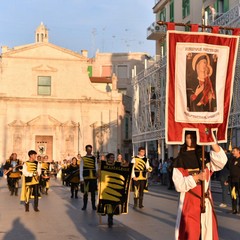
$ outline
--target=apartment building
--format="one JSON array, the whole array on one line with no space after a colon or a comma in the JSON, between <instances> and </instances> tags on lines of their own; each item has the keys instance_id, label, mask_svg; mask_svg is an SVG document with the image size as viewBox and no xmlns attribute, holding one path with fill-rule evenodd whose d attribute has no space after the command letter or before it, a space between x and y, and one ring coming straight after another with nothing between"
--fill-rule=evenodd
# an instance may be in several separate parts
<instances>
[{"instance_id":1,"label":"apartment building","mask_svg":"<svg viewBox=\"0 0 240 240\"><path fill-rule=\"evenodd\" d=\"M158 21L191 24L200 24L224 26L239 27L240 23L240 15L239 13L240 5L239 1L233 0L207 0L203 1L189 0L155 0L152 10L156 20L147 28L147 39L151 41L155 41L156 47L156 63L133 78L132 85L134 90L133 103L133 143L135 151L139 145L145 145L149 153L155 157L157 152L159 158L163 159L177 155L178 147L174 146L167 146L165 143L165 98L166 76L166 26L157 24ZM238 63L235 73L233 101L229 123L229 143L224 147L228 147L230 140L232 140L232 145L240 145L240 89L239 85L240 73L240 68ZM176 29L184 31L190 31L187 25L182 27L176 27Z\"/></svg>"}]
</instances>

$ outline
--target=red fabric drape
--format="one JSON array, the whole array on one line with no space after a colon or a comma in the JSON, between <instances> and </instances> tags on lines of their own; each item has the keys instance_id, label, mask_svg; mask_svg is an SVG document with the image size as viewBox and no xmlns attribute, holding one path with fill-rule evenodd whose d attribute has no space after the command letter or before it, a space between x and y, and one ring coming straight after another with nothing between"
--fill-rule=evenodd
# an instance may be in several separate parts
<instances>
[{"instance_id":1,"label":"red fabric drape","mask_svg":"<svg viewBox=\"0 0 240 240\"><path fill-rule=\"evenodd\" d=\"M233 75L235 68L236 51L238 44L238 39L235 37L231 37L223 35L221 36L216 34L199 32L197 33L186 32L182 33L178 31L169 31L168 34L168 71L167 85L166 112L166 142L169 144L181 144L184 142L183 138L185 129L196 129L199 133L199 140L198 144L208 145L214 142L215 138L212 133L212 129L217 129L217 138L219 142L227 142L227 129L232 91ZM224 98L223 112L221 112L224 117L222 123L201 123L201 119L196 123L175 121L175 115L178 108L175 105L176 95L175 97L176 89L175 75L176 73L176 59L177 43L189 43L206 44L216 46L216 45L229 47L228 64L226 67L226 76L224 94L220 96L216 95L216 99L220 99ZM181 68L187 68L180 62ZM213 31L218 31L216 27ZM184 104L180 102L179 104ZM237 33L236 29L235 33Z\"/></svg>"},{"instance_id":2,"label":"red fabric drape","mask_svg":"<svg viewBox=\"0 0 240 240\"><path fill-rule=\"evenodd\" d=\"M198 24L191 24L191 31L194 32L198 32L199 26Z\"/></svg>"},{"instance_id":3,"label":"red fabric drape","mask_svg":"<svg viewBox=\"0 0 240 240\"><path fill-rule=\"evenodd\" d=\"M167 22L167 30L175 30L175 23L171 22Z\"/></svg>"}]
</instances>

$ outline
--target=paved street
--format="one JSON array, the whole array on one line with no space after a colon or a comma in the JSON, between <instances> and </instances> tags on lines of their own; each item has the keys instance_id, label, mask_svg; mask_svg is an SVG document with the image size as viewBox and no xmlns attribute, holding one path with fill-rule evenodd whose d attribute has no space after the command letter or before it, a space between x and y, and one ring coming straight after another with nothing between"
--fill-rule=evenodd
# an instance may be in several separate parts
<instances>
[{"instance_id":1,"label":"paved street","mask_svg":"<svg viewBox=\"0 0 240 240\"><path fill-rule=\"evenodd\" d=\"M51 179L51 188L48 196L43 195L39 205L40 212L34 212L32 206L30 206L30 212L26 213L24 210L24 205L19 204L19 197L9 195L9 192L6 186L6 180L1 177L0 184L0 240L43 240L53 240L83 239L96 240L100 239L109 240L123 240L134 239L139 240L158 239L169 240L173 239L175 222L177 207L177 193L172 190L167 190L166 187L158 185L150 186L150 191L145 196L144 202L145 208L142 210L133 210L132 205L133 202L131 193L129 214L114 217L114 225L112 229L107 228L106 217L102 217L102 222L100 225L100 218L91 208L90 203L86 212L81 212L82 202L82 198L76 199L70 199L70 192L69 188L62 186L59 180ZM219 225L220 239L231 240L236 240L240 239L240 215L235 216L228 212L231 208L223 209L216 207L219 205L220 193L214 193L216 209Z\"/></svg>"}]
</instances>

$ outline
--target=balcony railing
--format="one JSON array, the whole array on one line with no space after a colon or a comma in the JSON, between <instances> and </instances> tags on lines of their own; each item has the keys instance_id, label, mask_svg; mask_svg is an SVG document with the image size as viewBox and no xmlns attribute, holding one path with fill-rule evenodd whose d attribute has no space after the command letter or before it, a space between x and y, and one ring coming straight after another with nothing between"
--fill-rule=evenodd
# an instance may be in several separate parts
<instances>
[{"instance_id":1,"label":"balcony railing","mask_svg":"<svg viewBox=\"0 0 240 240\"><path fill-rule=\"evenodd\" d=\"M240 14L240 4L237 5L225 13L221 14L219 14L216 16L214 21L211 20L213 20L211 15L209 15L209 25L224 26L230 26L232 27L235 23L239 24Z\"/></svg>"}]
</instances>

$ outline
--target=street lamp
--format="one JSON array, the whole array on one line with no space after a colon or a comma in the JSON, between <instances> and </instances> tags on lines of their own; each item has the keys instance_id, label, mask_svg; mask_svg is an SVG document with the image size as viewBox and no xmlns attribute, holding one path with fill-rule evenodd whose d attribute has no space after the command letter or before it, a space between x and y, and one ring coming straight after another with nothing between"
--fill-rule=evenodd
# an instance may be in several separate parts
<instances>
[{"instance_id":1,"label":"street lamp","mask_svg":"<svg viewBox=\"0 0 240 240\"><path fill-rule=\"evenodd\" d=\"M78 121L78 154L80 154L80 124Z\"/></svg>"}]
</instances>

